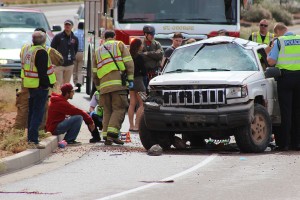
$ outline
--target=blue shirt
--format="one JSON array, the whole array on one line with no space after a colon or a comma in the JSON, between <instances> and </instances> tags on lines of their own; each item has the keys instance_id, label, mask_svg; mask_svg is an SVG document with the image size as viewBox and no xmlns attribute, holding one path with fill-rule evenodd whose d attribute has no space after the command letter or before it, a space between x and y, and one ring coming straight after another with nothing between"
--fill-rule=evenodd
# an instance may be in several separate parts
<instances>
[{"instance_id":1,"label":"blue shirt","mask_svg":"<svg viewBox=\"0 0 300 200\"><path fill-rule=\"evenodd\" d=\"M79 42L78 49L79 52L83 52L84 50L84 31L81 29L79 29L75 31L74 34L78 39Z\"/></svg>"},{"instance_id":2,"label":"blue shirt","mask_svg":"<svg viewBox=\"0 0 300 200\"><path fill-rule=\"evenodd\" d=\"M279 41L277 38L274 42L274 45L270 52L268 56L269 57L274 60L278 60L278 57L280 49L278 48L280 45L280 43L278 43ZM286 32L284 35L284 36L293 35L295 35L291 32Z\"/></svg>"}]
</instances>

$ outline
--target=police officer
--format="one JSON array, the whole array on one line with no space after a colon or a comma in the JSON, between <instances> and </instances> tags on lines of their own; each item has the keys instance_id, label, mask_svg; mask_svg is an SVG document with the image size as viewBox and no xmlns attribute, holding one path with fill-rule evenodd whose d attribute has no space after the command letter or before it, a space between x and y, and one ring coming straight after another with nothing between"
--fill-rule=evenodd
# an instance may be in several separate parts
<instances>
[{"instance_id":1,"label":"police officer","mask_svg":"<svg viewBox=\"0 0 300 200\"><path fill-rule=\"evenodd\" d=\"M161 66L161 62L163 57L163 50L160 43L154 39L155 33L155 28L151 25L145 25L143 28L144 36L143 47L144 45L143 52L143 57L148 75L148 79L144 81L145 83L146 88L148 87L148 83L150 79L157 75L157 72Z\"/></svg>"},{"instance_id":2,"label":"police officer","mask_svg":"<svg viewBox=\"0 0 300 200\"><path fill-rule=\"evenodd\" d=\"M299 123L300 115L300 69L300 36L288 31L287 27L282 23L277 23L274 28L274 32L278 37L271 46L271 50L269 54L267 59L270 66L276 65L275 67L279 68L281 72L281 76L277 79L277 87L278 97L281 115L281 124L280 133L275 133L275 137L276 145L278 146L277 150L281 150L285 151L291 148L299 150L300 148L300 121ZM293 124L295 131L291 136L291 128ZM292 123L292 120L296 120Z\"/></svg>"},{"instance_id":3,"label":"police officer","mask_svg":"<svg viewBox=\"0 0 300 200\"><path fill-rule=\"evenodd\" d=\"M262 44L267 44L267 45L273 40L274 36L274 34L269 32L268 29L268 21L266 19L262 19L259 24L259 31L255 32L254 32L249 36L249 40L252 41Z\"/></svg>"},{"instance_id":4,"label":"police officer","mask_svg":"<svg viewBox=\"0 0 300 200\"><path fill-rule=\"evenodd\" d=\"M94 77L94 82L97 88L100 92L100 100L99 105L103 107L103 127L102 136L107 138L104 145L112 145L112 143L120 144L124 144L124 142L118 138L120 129L125 117L125 115L128 105L127 90L133 87L134 69L134 64L130 54L123 42L115 40L115 32L108 29L104 34L105 43L96 50L94 57ZM128 82L124 78L124 73L126 73Z\"/></svg>"},{"instance_id":5,"label":"police officer","mask_svg":"<svg viewBox=\"0 0 300 200\"><path fill-rule=\"evenodd\" d=\"M38 142L38 129L41 123L43 118L45 105L48 97L48 93L49 87L53 87L54 83L56 82L56 78L53 67L51 65L50 59L48 54L43 45L45 44L46 38L46 34L41 31L35 31L32 36L33 45L29 48L24 49L24 55L21 59L21 61L24 65L24 72L23 87L29 89L29 101L28 124L28 140L29 144L36 148L42 149L46 147Z\"/></svg>"},{"instance_id":6,"label":"police officer","mask_svg":"<svg viewBox=\"0 0 300 200\"><path fill-rule=\"evenodd\" d=\"M27 127L28 111L28 102L29 92L27 88L22 87L20 91L17 92L16 103L17 111L17 115L15 121L14 127L18 129L24 129ZM50 58L51 65L53 65L57 66L62 65L63 61L63 57L62 56L58 51L53 48L44 45L47 52ZM26 54L24 54L24 51L29 49L32 45L33 44L26 44L21 48L20 57L22 59L26 59L22 57ZM45 127L45 122L46 114L45 114L43 118L43 123L42 121L41 128ZM21 78L24 79L24 71L23 66L22 64L21 73ZM41 31L45 33L46 33L45 29L41 28L36 28L35 31ZM46 102L45 113L46 113L48 107L48 105Z\"/></svg>"}]
</instances>

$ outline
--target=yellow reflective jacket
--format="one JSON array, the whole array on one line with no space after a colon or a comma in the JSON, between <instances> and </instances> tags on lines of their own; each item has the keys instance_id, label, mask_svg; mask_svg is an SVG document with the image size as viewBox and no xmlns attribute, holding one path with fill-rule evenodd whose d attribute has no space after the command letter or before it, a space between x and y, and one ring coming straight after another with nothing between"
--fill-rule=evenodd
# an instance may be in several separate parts
<instances>
[{"instance_id":1,"label":"yellow reflective jacket","mask_svg":"<svg viewBox=\"0 0 300 200\"><path fill-rule=\"evenodd\" d=\"M277 39L280 43L280 48L278 58L276 65L277 68L293 71L300 70L300 36L298 35L290 35L286 36L282 36Z\"/></svg>"},{"instance_id":2,"label":"yellow reflective jacket","mask_svg":"<svg viewBox=\"0 0 300 200\"><path fill-rule=\"evenodd\" d=\"M134 64L131 56L128 50L122 41L111 40L107 40L105 43L96 50L93 58L94 64L93 68L94 76L94 82L96 86L97 90L99 90L101 94L122 90L126 90L128 86L123 86L121 79L120 72L127 72L127 81L133 81L134 75ZM118 69L111 56L107 50L103 46L104 44L114 57L119 67L120 71Z\"/></svg>"},{"instance_id":3,"label":"yellow reflective jacket","mask_svg":"<svg viewBox=\"0 0 300 200\"><path fill-rule=\"evenodd\" d=\"M37 51L43 49L45 50L43 46L38 45L36 46L32 46L29 48L25 48L23 52L22 57L21 63L22 63L24 71L23 72L24 79L23 80L23 86L26 88L38 88L39 86L39 80L37 67L35 65L35 58ZM56 76L55 76L53 67L52 67L50 59L48 54L48 67L47 74L49 78L50 84L54 84L56 81Z\"/></svg>"}]
</instances>

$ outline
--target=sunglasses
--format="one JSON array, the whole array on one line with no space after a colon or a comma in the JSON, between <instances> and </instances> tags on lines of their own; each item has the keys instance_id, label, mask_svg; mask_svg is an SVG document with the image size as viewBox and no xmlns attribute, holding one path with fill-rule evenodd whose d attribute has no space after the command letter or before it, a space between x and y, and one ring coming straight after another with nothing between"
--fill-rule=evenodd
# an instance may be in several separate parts
<instances>
[{"instance_id":1,"label":"sunglasses","mask_svg":"<svg viewBox=\"0 0 300 200\"><path fill-rule=\"evenodd\" d=\"M262 27L268 27L268 25L262 24L259 25Z\"/></svg>"}]
</instances>

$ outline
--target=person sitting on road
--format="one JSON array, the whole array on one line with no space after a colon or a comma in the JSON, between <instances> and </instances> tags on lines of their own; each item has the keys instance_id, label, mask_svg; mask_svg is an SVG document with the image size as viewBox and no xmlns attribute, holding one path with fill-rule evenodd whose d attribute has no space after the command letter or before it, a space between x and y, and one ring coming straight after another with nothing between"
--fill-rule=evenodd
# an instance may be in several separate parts
<instances>
[{"instance_id":1,"label":"person sitting on road","mask_svg":"<svg viewBox=\"0 0 300 200\"><path fill-rule=\"evenodd\" d=\"M103 107L99 106L100 96L100 95L99 91L96 91L93 96L90 102L90 104L89 113L93 120L95 125L95 128L92 132L91 130L92 137L89 141L90 143L94 143L102 141L101 140L99 130L102 130L103 126L102 124L103 116ZM107 136L103 135L102 134L103 140L107 140Z\"/></svg>"},{"instance_id":2,"label":"person sitting on road","mask_svg":"<svg viewBox=\"0 0 300 200\"><path fill-rule=\"evenodd\" d=\"M51 94L50 102L48 112L48 117L46 125L46 130L54 135L58 135L66 133L64 140L70 145L79 145L82 143L75 141L78 135L81 127L82 121L84 120L88 127L90 131L94 131L95 125L91 117L84 111L74 106L68 102L68 99L72 99L74 94L74 88L70 83L66 83L61 86L61 95L54 93Z\"/></svg>"}]
</instances>

